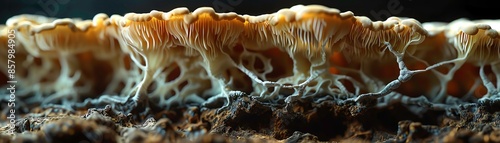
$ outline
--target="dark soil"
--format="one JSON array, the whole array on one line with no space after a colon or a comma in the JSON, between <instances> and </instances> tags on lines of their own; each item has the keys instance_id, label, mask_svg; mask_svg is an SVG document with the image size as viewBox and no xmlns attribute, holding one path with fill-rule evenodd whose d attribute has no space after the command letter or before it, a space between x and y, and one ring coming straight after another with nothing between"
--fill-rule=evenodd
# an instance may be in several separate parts
<instances>
[{"instance_id":1,"label":"dark soil","mask_svg":"<svg viewBox=\"0 0 500 143\"><path fill-rule=\"evenodd\" d=\"M63 109L51 108L44 109L36 108L18 118L15 124L15 136L7 134L6 116L2 115L2 123L0 143L19 142L59 142L63 143L70 142L84 143L91 142L111 143L116 142L136 143L141 142L454 142L500 142L500 102L496 101L463 104L450 107L444 110L393 103L383 107L371 107L367 108L345 100L329 98L325 100L311 99L300 99L288 104L273 104L261 102L249 97L237 97L229 107L221 110L202 107L176 108L171 110L154 111L152 116L143 121L135 120L132 114L125 115L107 106L100 108L92 108L87 110L69 111ZM420 112L414 112L416 108L421 108Z\"/></svg>"}]
</instances>

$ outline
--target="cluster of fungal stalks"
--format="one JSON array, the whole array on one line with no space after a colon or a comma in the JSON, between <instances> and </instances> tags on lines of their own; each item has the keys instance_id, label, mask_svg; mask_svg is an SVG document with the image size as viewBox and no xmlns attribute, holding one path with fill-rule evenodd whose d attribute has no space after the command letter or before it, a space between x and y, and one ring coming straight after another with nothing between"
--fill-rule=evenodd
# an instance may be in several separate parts
<instances>
[{"instance_id":1,"label":"cluster of fungal stalks","mask_svg":"<svg viewBox=\"0 0 500 143\"><path fill-rule=\"evenodd\" d=\"M228 105L232 96L252 96L259 100L273 102L284 98L290 103L294 97L329 96L350 98L358 101L392 95L405 95L409 97L423 96L435 102L443 102L448 97L461 97L466 100L481 98L486 99L498 97L500 90L500 38L497 31L500 21L472 21L461 19L448 23L431 22L422 24L416 19L392 17L384 21L373 21L368 18L317 5L299 5L270 14L252 16L233 13L217 13L211 8L204 7L191 11L185 8L177 8L169 12L153 11L149 13L128 13L123 16L98 14L91 20L50 18L33 15L20 15L12 17L1 27L0 40L0 68L6 73L7 30L15 30L16 50L16 76L20 90L18 94L26 104L72 103L92 98L114 102L153 103L163 107L168 107L175 104L189 104L206 105L225 98Z\"/></svg>"}]
</instances>

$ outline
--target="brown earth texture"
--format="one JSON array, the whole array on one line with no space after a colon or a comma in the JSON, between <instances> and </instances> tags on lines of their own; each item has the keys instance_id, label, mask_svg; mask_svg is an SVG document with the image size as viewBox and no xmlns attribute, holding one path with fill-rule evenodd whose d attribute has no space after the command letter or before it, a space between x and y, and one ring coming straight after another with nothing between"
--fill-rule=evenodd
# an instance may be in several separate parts
<instances>
[{"instance_id":1,"label":"brown earth texture","mask_svg":"<svg viewBox=\"0 0 500 143\"><path fill-rule=\"evenodd\" d=\"M111 105L85 110L74 110L55 107L45 108L36 108L17 117L13 135L7 133L10 128L6 124L6 114L2 114L2 124L0 142L4 143L17 142L38 142L42 143L57 142L63 143L68 142L87 143L94 142L108 143L121 142L133 143L146 142L286 142L449 142L500 142L500 101L483 101L479 103L465 103L447 106L447 108L435 108L433 104L429 106L415 105L406 105L402 102L389 102L386 107L373 107L359 106L354 102L344 99L328 97L305 98L297 99L289 104L275 104L263 103L249 97L243 96L234 98L232 103L228 108L220 109L212 109L205 107L175 108L171 110L156 109L152 108L150 116L142 120L131 114L126 115L113 109Z\"/></svg>"}]
</instances>

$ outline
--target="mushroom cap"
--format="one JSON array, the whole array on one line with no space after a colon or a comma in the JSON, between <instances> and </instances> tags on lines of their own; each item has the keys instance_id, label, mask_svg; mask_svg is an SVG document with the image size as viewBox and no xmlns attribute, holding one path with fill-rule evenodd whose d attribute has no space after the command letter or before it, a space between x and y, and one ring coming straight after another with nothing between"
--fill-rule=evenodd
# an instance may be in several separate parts
<instances>
[{"instance_id":1,"label":"mushroom cap","mask_svg":"<svg viewBox=\"0 0 500 143\"><path fill-rule=\"evenodd\" d=\"M243 18L234 13L217 13L211 8L203 7L191 12L186 8L177 8L169 12L163 12L154 10L149 13L140 14L132 13L128 13L119 21L119 25L126 40L127 40L140 50L149 49L172 47L176 45L180 45L200 51L212 51L212 49L220 48L224 46L224 44L231 45L235 44L239 33L241 33L243 25Z\"/></svg>"},{"instance_id":2,"label":"mushroom cap","mask_svg":"<svg viewBox=\"0 0 500 143\"><path fill-rule=\"evenodd\" d=\"M498 61L499 55L498 57L500 47L499 34L498 30L492 28L490 24L496 27L500 28L498 23L494 20L480 20L472 21L468 19L464 18L460 18L449 23L445 33L449 43L454 46L453 47L456 52L456 58L465 58L469 62L477 64L486 64Z\"/></svg>"},{"instance_id":3,"label":"mushroom cap","mask_svg":"<svg viewBox=\"0 0 500 143\"><path fill-rule=\"evenodd\" d=\"M257 51L264 51L269 49L275 47L274 40L275 40L275 36L273 32L272 31L272 27L269 21L272 16L272 14L265 14L257 16L244 15L242 16L245 20L244 26L243 33L241 33L239 40L243 47L246 49Z\"/></svg>"},{"instance_id":4,"label":"mushroom cap","mask_svg":"<svg viewBox=\"0 0 500 143\"><path fill-rule=\"evenodd\" d=\"M13 27L17 25L21 22L25 22L25 21L36 24L49 23L57 19L57 18L41 16L40 15L26 14L20 14L22 15L17 15L9 18L6 22L6 25L10 27ZM80 20L82 19L77 19Z\"/></svg>"},{"instance_id":5,"label":"mushroom cap","mask_svg":"<svg viewBox=\"0 0 500 143\"><path fill-rule=\"evenodd\" d=\"M492 29L490 25L479 23L474 24L468 24L460 28L457 35L454 38L454 44L456 49L458 50L459 56L463 55L468 61L480 65L486 64L490 64L494 62L498 62L500 59L500 37L496 29Z\"/></svg>"},{"instance_id":6,"label":"mushroom cap","mask_svg":"<svg viewBox=\"0 0 500 143\"><path fill-rule=\"evenodd\" d=\"M345 12L341 12L337 9L324 7L319 5L297 5L290 8L284 8L275 13L256 16L242 15L245 20L244 30L240 37L240 42L245 49L255 51L266 51L276 47L288 54L292 58L294 67L294 73L306 74L311 73L318 67L322 67L328 64L328 59L333 53L333 51L341 49L342 45L341 39L345 37L348 33L350 28L354 21L354 17L353 13L349 11ZM298 77L292 77L299 80L299 75L294 75Z\"/></svg>"},{"instance_id":7,"label":"mushroom cap","mask_svg":"<svg viewBox=\"0 0 500 143\"><path fill-rule=\"evenodd\" d=\"M341 12L337 9L324 7L319 5L297 5L287 9L282 9L275 13L270 15L268 22L271 26L272 25L270 29L273 35L273 41L275 46L284 48L283 50L287 51L291 54L306 54L307 57L311 58L326 52L330 54L332 50L342 48L338 45L339 41L347 35L351 26L354 22L354 17L353 13L349 11L345 12Z\"/></svg>"},{"instance_id":8,"label":"mushroom cap","mask_svg":"<svg viewBox=\"0 0 500 143\"><path fill-rule=\"evenodd\" d=\"M102 43L102 29L105 24L103 23L106 16L102 14L98 14L93 20L83 20L66 18L53 20L53 21L44 23L34 22L32 20L13 22L17 31L17 36L20 42L23 43L31 54L35 56L56 56L62 53L81 53L100 46ZM51 19L40 16L40 19Z\"/></svg>"},{"instance_id":9,"label":"mushroom cap","mask_svg":"<svg viewBox=\"0 0 500 143\"><path fill-rule=\"evenodd\" d=\"M107 35L117 40L117 41L122 52L128 54L126 53L130 53L134 52L134 49L131 47L133 46L128 45L127 41L125 41L122 33L123 33L120 27L120 21L122 20L123 16L114 14L116 15L111 15L111 16L108 20L109 24L106 29L105 32Z\"/></svg>"},{"instance_id":10,"label":"mushroom cap","mask_svg":"<svg viewBox=\"0 0 500 143\"><path fill-rule=\"evenodd\" d=\"M186 47L191 48L199 52L205 60L212 60L223 53L222 51L228 48L233 48L239 40L240 35L243 31L244 21L243 17L234 13L216 13L212 8L202 7L175 19L171 18L170 21L169 26L173 36L179 39L181 44Z\"/></svg>"},{"instance_id":11,"label":"mushroom cap","mask_svg":"<svg viewBox=\"0 0 500 143\"><path fill-rule=\"evenodd\" d=\"M342 50L344 54L354 57L364 57L360 59L354 59L357 61L363 60L386 59L389 57L393 58L393 54L385 54L389 52L386 48L385 42L389 42L395 50L401 53L406 52L409 45L415 45L421 43L425 39L425 35L427 35L427 31L422 27L421 23L414 19L405 18L401 19L397 17L391 17L384 21L371 21L368 17L360 16L355 16L356 20L345 40L346 45Z\"/></svg>"},{"instance_id":12,"label":"mushroom cap","mask_svg":"<svg viewBox=\"0 0 500 143\"><path fill-rule=\"evenodd\" d=\"M131 46L135 50L142 52L150 50L166 49L167 48L173 47L179 43L170 33L167 26L167 20L162 19L162 12L156 11L152 11L149 13L140 14L134 13L128 13L123 17L116 15L112 16L111 21L119 27L118 32L127 45Z\"/></svg>"},{"instance_id":13,"label":"mushroom cap","mask_svg":"<svg viewBox=\"0 0 500 143\"><path fill-rule=\"evenodd\" d=\"M186 8L177 8L169 12L163 12L154 10L149 13L140 14L132 13L127 14L120 20L118 24L126 41L139 52L146 53L146 50L151 51L168 50L169 48L181 46L185 50L183 55L190 56L201 55L204 61L204 65L211 74L220 75L228 67L232 65L230 57L223 52L223 49L234 47L243 28L243 18L235 13L216 13L212 8L202 7L191 12ZM158 58L151 57L150 62L157 63ZM169 57L173 59L178 58L178 55ZM158 65L152 65L153 68Z\"/></svg>"}]
</instances>

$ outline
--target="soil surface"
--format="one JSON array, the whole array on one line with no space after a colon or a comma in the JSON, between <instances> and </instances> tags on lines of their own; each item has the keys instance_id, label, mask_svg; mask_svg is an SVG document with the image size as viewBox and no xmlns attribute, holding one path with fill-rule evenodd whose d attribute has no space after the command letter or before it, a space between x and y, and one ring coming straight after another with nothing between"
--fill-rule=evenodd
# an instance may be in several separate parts
<instances>
[{"instance_id":1,"label":"soil surface","mask_svg":"<svg viewBox=\"0 0 500 143\"><path fill-rule=\"evenodd\" d=\"M329 97L296 99L288 105L280 101L273 104L259 101L250 97L242 96L237 98L226 108L209 108L198 106L165 110L152 108L150 116L143 120L132 114L125 114L114 109L109 104L103 107L70 111L66 109L54 107L48 108L34 108L16 118L15 123L15 134L9 134L7 114L1 114L2 123L0 143L21 142L59 142L63 143L70 142L83 143L98 142L105 143L124 142L128 143L151 142L313 142L454 142L500 142L500 101L484 101L477 103L466 103L448 106L444 108L434 108L430 106L406 105L401 102L391 102L382 107L363 106L351 101Z\"/></svg>"}]
</instances>

